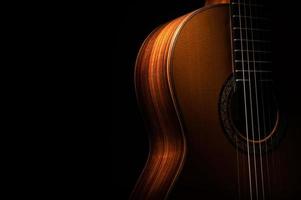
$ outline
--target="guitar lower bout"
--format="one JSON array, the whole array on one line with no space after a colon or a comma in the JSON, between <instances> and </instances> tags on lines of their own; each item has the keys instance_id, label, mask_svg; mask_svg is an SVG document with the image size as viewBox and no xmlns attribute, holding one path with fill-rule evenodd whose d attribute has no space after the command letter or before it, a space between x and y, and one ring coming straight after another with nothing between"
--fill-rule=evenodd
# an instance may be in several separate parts
<instances>
[{"instance_id":1,"label":"guitar lower bout","mask_svg":"<svg viewBox=\"0 0 301 200\"><path fill-rule=\"evenodd\" d=\"M151 33L142 46L136 62L135 75L135 83L137 98L146 123L150 141L150 152L147 162L131 195L132 200L150 200L171 199L175 200L196 199L207 197L211 199L250 199L250 196L259 199L271 199L275 200L286 199L296 196L301 189L300 172L301 165L299 160L294 159L301 153L298 143L301 139L300 128L292 116L293 122L286 126L285 118L291 119L284 115L279 105L272 85L265 83L261 75L249 77L251 73L257 74L255 68L250 68L250 63L256 63L255 59L244 65L244 59L237 59L233 52L237 50L233 39L236 35L233 17L229 4L219 4L208 6L190 13L161 26ZM236 79L238 75L237 71L245 73L242 78ZM267 61L259 61L261 65L271 63ZM242 50L236 56L242 56ZM237 69L245 66L249 68Z\"/></svg>"}]
</instances>

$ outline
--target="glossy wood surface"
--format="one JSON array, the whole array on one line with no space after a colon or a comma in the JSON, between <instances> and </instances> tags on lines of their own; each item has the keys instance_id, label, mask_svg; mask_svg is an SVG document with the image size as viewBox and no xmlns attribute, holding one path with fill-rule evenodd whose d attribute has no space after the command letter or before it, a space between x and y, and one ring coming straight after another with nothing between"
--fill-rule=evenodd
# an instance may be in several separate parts
<instances>
[{"instance_id":1,"label":"glossy wood surface","mask_svg":"<svg viewBox=\"0 0 301 200\"><path fill-rule=\"evenodd\" d=\"M135 79L137 97L144 115L150 138L150 154L146 165L132 194L131 199L164 199L167 195L173 184L179 172L182 167L186 149L185 140L180 122L177 115L177 111L173 101L168 81L167 66L171 44L174 42L174 37L179 27L191 14L188 14L169 23L157 29L150 35L141 48L136 64Z\"/></svg>"},{"instance_id":2,"label":"glossy wood surface","mask_svg":"<svg viewBox=\"0 0 301 200\"><path fill-rule=\"evenodd\" d=\"M174 91L182 117L187 141L187 156L185 165L177 185L172 199L194 198L201 196L209 196L215 199L223 198L232 199L250 199L247 155L235 149L226 137L219 120L218 105L221 92L226 81L232 74L231 42L229 8L225 6L216 6L198 13L185 24L178 36L174 49L172 62ZM252 154L250 163L252 176L252 195L256 200L255 183L257 181L258 199L286 199L297 194L300 189L300 179L290 176L289 172L300 173L297 169L301 162L296 159L301 150L292 151L290 145L297 147L296 141L300 141L299 129L296 124L291 124L287 134L278 148L269 154L264 154L262 160L263 172L261 177L260 157L255 157L256 166ZM294 155L295 159L287 159L289 155ZM257 176L255 181L255 167ZM263 189L265 194L263 198Z\"/></svg>"},{"instance_id":3,"label":"glossy wood surface","mask_svg":"<svg viewBox=\"0 0 301 200\"><path fill-rule=\"evenodd\" d=\"M137 61L135 79L137 96L148 128L150 139L150 154L146 165L132 194L132 199L164 199L168 197L173 200L190 199L240 199L250 199L247 155L235 149L235 148L227 139L219 121L218 104L221 91L227 79L231 76L232 69L231 43L229 5L215 5L198 10L164 25L157 29L148 37L140 51ZM263 170L261 175L259 165L251 169L258 172L258 199L293 199L301 190L300 159L296 159L301 152L298 143L301 138L300 129L296 116L292 116L288 113L289 124L286 131L286 135L278 148L271 153L263 155L260 159L256 155L249 165L255 166L254 161L258 163L263 159ZM256 199L255 189L253 184L252 196ZM255 183L255 176L252 176L251 181ZM262 195L264 189L265 196Z\"/></svg>"},{"instance_id":4,"label":"glossy wood surface","mask_svg":"<svg viewBox=\"0 0 301 200\"><path fill-rule=\"evenodd\" d=\"M230 3L230 0L207 0L206 3L206 5L221 4L225 4Z\"/></svg>"}]
</instances>

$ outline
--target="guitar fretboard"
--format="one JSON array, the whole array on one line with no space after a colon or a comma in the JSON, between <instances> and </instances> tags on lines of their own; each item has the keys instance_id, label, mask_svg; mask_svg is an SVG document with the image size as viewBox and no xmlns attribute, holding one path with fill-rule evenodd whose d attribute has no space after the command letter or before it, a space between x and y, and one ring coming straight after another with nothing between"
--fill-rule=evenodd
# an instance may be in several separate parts
<instances>
[{"instance_id":1,"label":"guitar fretboard","mask_svg":"<svg viewBox=\"0 0 301 200\"><path fill-rule=\"evenodd\" d=\"M268 8L264 4L263 0L231 0L231 13L233 53L234 73L237 82L246 81L250 81L249 75L255 73L259 76L251 76L252 78L257 77L255 81L260 81L265 82L272 81L271 75L272 69L272 62L271 55L272 57L271 24L271 13Z\"/></svg>"}]
</instances>

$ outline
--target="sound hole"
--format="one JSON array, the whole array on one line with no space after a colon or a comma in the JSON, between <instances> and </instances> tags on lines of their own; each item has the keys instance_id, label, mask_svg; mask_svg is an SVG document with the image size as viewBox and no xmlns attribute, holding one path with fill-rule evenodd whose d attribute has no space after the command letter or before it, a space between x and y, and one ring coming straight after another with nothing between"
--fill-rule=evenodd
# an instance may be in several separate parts
<instances>
[{"instance_id":1,"label":"sound hole","mask_svg":"<svg viewBox=\"0 0 301 200\"><path fill-rule=\"evenodd\" d=\"M236 89L233 95L230 105L231 106L230 110L232 122L234 126L237 130L242 138L251 141L255 141L259 142L263 141L269 137L271 137L275 130L279 116L277 105L272 87L272 85L265 83L264 85L259 82L257 88L254 86L249 87L247 83L245 86L245 91L242 84L236 85Z\"/></svg>"},{"instance_id":2,"label":"sound hole","mask_svg":"<svg viewBox=\"0 0 301 200\"><path fill-rule=\"evenodd\" d=\"M254 84L249 87L247 82L243 88L243 84L236 83L234 77L230 77L225 84L221 92L219 104L219 111L221 123L227 137L232 144L237 148L247 153L249 147L251 152L259 152L251 149L260 147L264 151L269 151L275 148L279 144L284 133L285 123L276 101L275 94L272 83L258 83L255 89ZM254 144L249 146L248 143Z\"/></svg>"}]
</instances>

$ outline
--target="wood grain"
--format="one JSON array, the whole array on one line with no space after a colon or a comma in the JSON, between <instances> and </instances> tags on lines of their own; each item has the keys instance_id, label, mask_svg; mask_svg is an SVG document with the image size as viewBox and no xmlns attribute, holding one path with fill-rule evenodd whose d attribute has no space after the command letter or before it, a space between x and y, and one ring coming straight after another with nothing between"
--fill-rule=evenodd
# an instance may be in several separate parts
<instances>
[{"instance_id":1,"label":"wood grain","mask_svg":"<svg viewBox=\"0 0 301 200\"><path fill-rule=\"evenodd\" d=\"M181 114L182 123L185 131L187 149L185 164L173 191L170 195L170 199L176 200L189 199L195 199L205 197L213 199L231 199L246 200L250 198L248 167L250 163L253 200L257 199L256 184L258 192L258 200L269 199L277 200L298 197L301 187L301 180L295 177L301 176L300 171L296 168L301 165L300 159L296 159L301 152L296 141L301 141L300 128L291 115L286 119L290 121L290 125L286 131L286 135L276 149L269 153L265 153L261 156L252 156L249 164L246 153L239 151L228 141L220 122L218 109L220 95L227 80L232 74L232 58L229 5L215 5L196 13L187 21L178 34L174 46L171 58L170 72L173 93L176 98L177 106ZM261 174L260 161L261 157L263 173Z\"/></svg>"},{"instance_id":2,"label":"wood grain","mask_svg":"<svg viewBox=\"0 0 301 200\"><path fill-rule=\"evenodd\" d=\"M255 156L251 163L247 163L247 154L238 151L227 139L220 123L218 109L220 94L225 83L232 73L232 60L229 6L214 3L218 2L225 3L224 1L208 1L207 4L214 4L186 15L170 22L156 29L145 41L139 53L136 64L135 79L137 98L141 108L149 134L150 146L149 157L131 196L132 200L162 200L168 197L173 200L194 199L236 199L242 200L250 198L248 171L248 164L253 165L252 173L260 171L259 165L253 164L259 162L259 158ZM296 159L301 153L298 143L301 139L299 123L300 119L288 114L289 125L285 137L277 149L270 153L264 155L263 184L259 183L257 188L266 185L266 197L260 196L259 199L293 199L301 189L300 159ZM255 182L255 176L252 176L251 181Z\"/></svg>"},{"instance_id":3,"label":"wood grain","mask_svg":"<svg viewBox=\"0 0 301 200\"><path fill-rule=\"evenodd\" d=\"M174 37L181 26L189 17L192 13L179 18L159 28L152 33L144 43L140 51L136 64L135 77L135 81L137 97L144 115L150 137L150 152L148 160L142 173L132 194L131 199L158 200L166 197L182 167L185 156L185 139L183 135L181 124L176 110L174 104L168 82L167 71L168 55L171 50L170 48L173 41Z\"/></svg>"}]
</instances>

